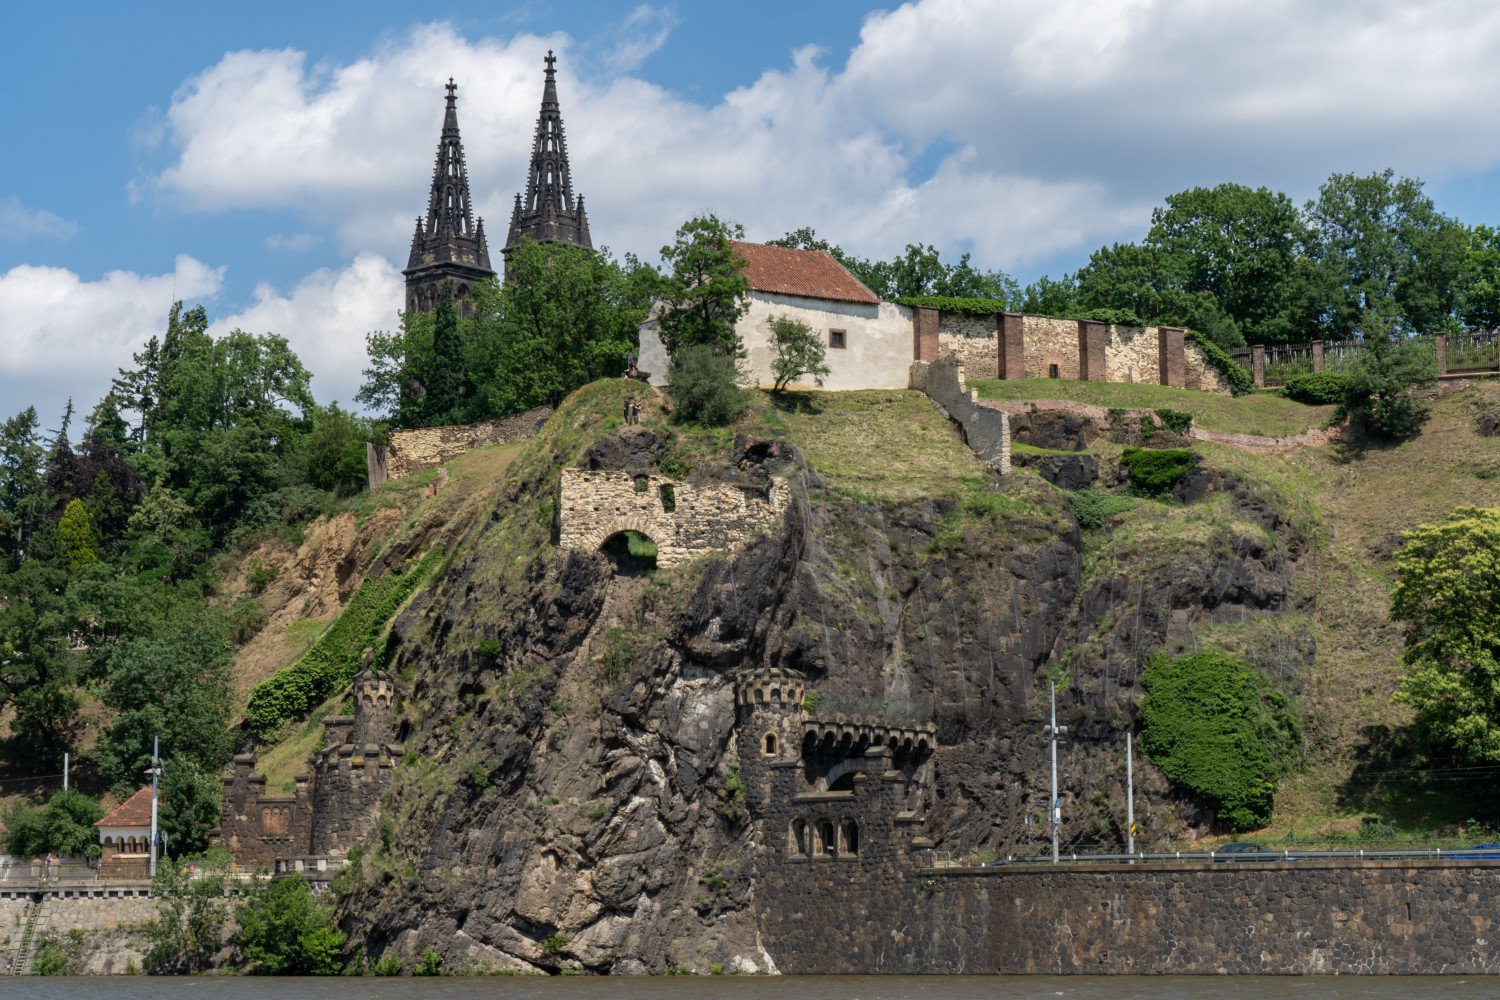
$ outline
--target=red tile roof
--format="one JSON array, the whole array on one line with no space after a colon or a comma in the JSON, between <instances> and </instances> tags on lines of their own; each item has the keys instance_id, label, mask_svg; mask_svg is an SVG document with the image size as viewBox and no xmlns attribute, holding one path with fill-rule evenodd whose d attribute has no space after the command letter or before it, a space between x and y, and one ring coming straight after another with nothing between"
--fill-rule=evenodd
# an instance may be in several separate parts
<instances>
[{"instance_id":1,"label":"red tile roof","mask_svg":"<svg viewBox=\"0 0 1500 1000\"><path fill-rule=\"evenodd\" d=\"M143 787L102 819L96 822L96 827L146 827L150 825L151 791L150 787Z\"/></svg>"},{"instance_id":2,"label":"red tile roof","mask_svg":"<svg viewBox=\"0 0 1500 1000\"><path fill-rule=\"evenodd\" d=\"M752 289L756 291L828 300L875 304L881 300L826 251L813 251L732 241L733 250L746 261L745 272Z\"/></svg>"}]
</instances>

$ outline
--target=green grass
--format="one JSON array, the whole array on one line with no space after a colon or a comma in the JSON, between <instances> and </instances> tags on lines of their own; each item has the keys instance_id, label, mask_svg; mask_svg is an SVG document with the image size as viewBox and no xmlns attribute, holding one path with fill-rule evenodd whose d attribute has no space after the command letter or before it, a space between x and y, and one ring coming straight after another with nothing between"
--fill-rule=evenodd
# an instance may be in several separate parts
<instances>
[{"instance_id":1,"label":"green grass","mask_svg":"<svg viewBox=\"0 0 1500 1000\"><path fill-rule=\"evenodd\" d=\"M1143 409L1167 408L1193 413L1195 426L1206 430L1267 436L1285 436L1301 433L1325 424L1333 412L1332 406L1310 406L1292 401L1274 393L1262 392L1236 397L1149 384L1086 382L1056 379L1026 379L1022 380L979 380L970 383L978 392L981 399L1012 401L1059 399L1112 408Z\"/></svg>"},{"instance_id":2,"label":"green grass","mask_svg":"<svg viewBox=\"0 0 1500 1000\"><path fill-rule=\"evenodd\" d=\"M830 488L859 500L902 501L964 494L987 480L984 468L936 406L921 392L892 390L795 393L796 406L788 405L776 414L793 441L802 449L810 465Z\"/></svg>"}]
</instances>

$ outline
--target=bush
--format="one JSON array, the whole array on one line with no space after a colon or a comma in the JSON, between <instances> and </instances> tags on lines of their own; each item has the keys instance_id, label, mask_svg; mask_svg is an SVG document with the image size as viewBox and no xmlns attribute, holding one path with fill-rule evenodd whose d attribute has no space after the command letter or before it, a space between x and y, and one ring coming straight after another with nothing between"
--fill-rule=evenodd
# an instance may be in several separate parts
<instances>
[{"instance_id":1,"label":"bush","mask_svg":"<svg viewBox=\"0 0 1500 1000\"><path fill-rule=\"evenodd\" d=\"M92 825L105 815L97 802L75 788L56 791L42 809L32 809L19 802L6 811L4 844L7 853L20 857L35 857L53 853L63 856L99 857L98 830Z\"/></svg>"},{"instance_id":2,"label":"bush","mask_svg":"<svg viewBox=\"0 0 1500 1000\"><path fill-rule=\"evenodd\" d=\"M1221 347L1210 338L1193 329L1187 329L1185 335L1186 340L1198 347L1204 356L1206 363L1225 379L1233 396L1238 396L1250 393L1254 390L1253 376L1240 365Z\"/></svg>"},{"instance_id":3,"label":"bush","mask_svg":"<svg viewBox=\"0 0 1500 1000\"><path fill-rule=\"evenodd\" d=\"M1153 411L1165 428L1173 433L1185 436L1190 432L1193 419L1193 415L1189 412L1166 408L1160 408Z\"/></svg>"},{"instance_id":4,"label":"bush","mask_svg":"<svg viewBox=\"0 0 1500 1000\"><path fill-rule=\"evenodd\" d=\"M1231 832L1262 828L1270 820L1277 783L1294 761L1301 737L1292 703L1269 676L1220 652L1204 651L1173 659L1160 654L1150 661L1143 682L1145 694L1141 709L1141 747L1169 780L1199 796L1213 808L1218 818Z\"/></svg>"},{"instance_id":5,"label":"bush","mask_svg":"<svg viewBox=\"0 0 1500 1000\"><path fill-rule=\"evenodd\" d=\"M677 419L709 426L722 426L734 422L748 407L746 393L739 387L740 373L736 358L704 345L691 345L680 349L672 356L669 368L667 393L675 405Z\"/></svg>"},{"instance_id":6,"label":"bush","mask_svg":"<svg viewBox=\"0 0 1500 1000\"><path fill-rule=\"evenodd\" d=\"M432 977L443 975L444 960L433 948L427 948L423 953L420 959L413 969L413 976Z\"/></svg>"},{"instance_id":7,"label":"bush","mask_svg":"<svg viewBox=\"0 0 1500 1000\"><path fill-rule=\"evenodd\" d=\"M347 937L336 926L332 909L312 896L309 884L300 875L261 885L236 913L239 929L236 940L252 973L262 975L335 975L342 967L341 953Z\"/></svg>"},{"instance_id":8,"label":"bush","mask_svg":"<svg viewBox=\"0 0 1500 1000\"><path fill-rule=\"evenodd\" d=\"M1070 496L1070 506L1082 529L1087 530L1095 530L1102 527L1115 515L1133 509L1136 503L1130 496L1081 489Z\"/></svg>"},{"instance_id":9,"label":"bush","mask_svg":"<svg viewBox=\"0 0 1500 1000\"><path fill-rule=\"evenodd\" d=\"M1347 387L1334 418L1338 420L1348 417L1375 437L1395 441L1415 436L1428 414L1428 408L1412 395L1413 390L1429 385L1436 379L1435 360L1415 344L1373 331L1365 337L1368 347L1357 359L1347 375Z\"/></svg>"},{"instance_id":10,"label":"bush","mask_svg":"<svg viewBox=\"0 0 1500 1000\"><path fill-rule=\"evenodd\" d=\"M1199 456L1187 449L1153 449L1125 448L1121 460L1130 477L1133 489L1140 495L1158 497L1167 495L1180 478L1194 467Z\"/></svg>"},{"instance_id":11,"label":"bush","mask_svg":"<svg viewBox=\"0 0 1500 1000\"><path fill-rule=\"evenodd\" d=\"M232 637L235 645L244 645L264 628L268 618L267 613L256 598L245 594L231 608L229 615Z\"/></svg>"},{"instance_id":12,"label":"bush","mask_svg":"<svg viewBox=\"0 0 1500 1000\"><path fill-rule=\"evenodd\" d=\"M1295 401L1310 405L1329 405L1341 402L1347 395L1349 384L1348 376L1340 373L1327 371L1306 373L1294 376L1286 381L1283 391L1286 396Z\"/></svg>"}]
</instances>

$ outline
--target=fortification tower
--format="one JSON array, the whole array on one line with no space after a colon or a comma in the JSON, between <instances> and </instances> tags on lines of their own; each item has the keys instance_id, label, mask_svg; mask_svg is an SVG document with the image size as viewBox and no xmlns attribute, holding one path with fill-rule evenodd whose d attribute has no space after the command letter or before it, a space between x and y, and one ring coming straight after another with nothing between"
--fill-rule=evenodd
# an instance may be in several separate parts
<instances>
[{"instance_id":1,"label":"fortification tower","mask_svg":"<svg viewBox=\"0 0 1500 1000\"><path fill-rule=\"evenodd\" d=\"M593 250L583 196L574 197L564 131L555 78L555 57L550 50L545 59L545 80L525 195L517 194L504 251L506 257L523 238L539 242L561 243Z\"/></svg>"},{"instance_id":2,"label":"fortification tower","mask_svg":"<svg viewBox=\"0 0 1500 1000\"><path fill-rule=\"evenodd\" d=\"M328 745L313 754L313 803L311 833L311 852L313 856L342 855L379 821L381 796L390 783L393 767L405 750L400 744L393 743L394 687L388 673L365 670L353 682L354 716L338 718L339 725L326 727ZM344 732L347 742L333 742Z\"/></svg>"},{"instance_id":3,"label":"fortification tower","mask_svg":"<svg viewBox=\"0 0 1500 1000\"><path fill-rule=\"evenodd\" d=\"M736 677L737 744L740 756L741 775L752 803L763 808L769 803L772 792L772 767L779 762L796 762L800 757L806 677L798 671L777 667L762 667L742 671Z\"/></svg>"},{"instance_id":4,"label":"fortification tower","mask_svg":"<svg viewBox=\"0 0 1500 1000\"><path fill-rule=\"evenodd\" d=\"M425 222L418 216L406 270L406 308L410 313L435 309L444 281L452 281L454 302L461 316L472 313L470 298L474 285L493 275L482 218L475 223L456 111L456 85L451 78L447 85L446 110L438 146Z\"/></svg>"}]
</instances>

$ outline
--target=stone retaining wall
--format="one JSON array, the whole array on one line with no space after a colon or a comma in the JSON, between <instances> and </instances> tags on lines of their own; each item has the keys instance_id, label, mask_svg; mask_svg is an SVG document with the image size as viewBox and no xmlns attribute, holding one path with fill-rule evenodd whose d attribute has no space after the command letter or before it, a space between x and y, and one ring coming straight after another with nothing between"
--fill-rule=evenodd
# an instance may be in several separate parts
<instances>
[{"instance_id":1,"label":"stone retaining wall","mask_svg":"<svg viewBox=\"0 0 1500 1000\"><path fill-rule=\"evenodd\" d=\"M911 386L922 390L953 420L958 424L966 442L980 460L997 473L1004 475L1011 471L1011 447L1009 415L1003 411L978 402L977 391L967 387L965 366L955 355L945 354L933 363L914 362L912 366Z\"/></svg>"},{"instance_id":2,"label":"stone retaining wall","mask_svg":"<svg viewBox=\"0 0 1500 1000\"><path fill-rule=\"evenodd\" d=\"M787 483L773 478L765 489L725 483L694 485L653 474L563 469L558 510L560 548L596 552L607 539L624 530L635 530L657 544L657 566L666 569L703 554L737 550L761 532L778 523L790 505L791 490Z\"/></svg>"},{"instance_id":3,"label":"stone retaining wall","mask_svg":"<svg viewBox=\"0 0 1500 1000\"><path fill-rule=\"evenodd\" d=\"M43 896L32 943L33 949L50 937L56 938L70 958L76 960L85 975L124 973L131 959L139 969L149 946L142 928L158 915L157 902L145 895L103 897L101 887L94 896L82 895L88 890L76 890L74 895L64 896L49 894ZM6 961L14 955L27 921L38 903L34 897L0 899L0 975L5 972ZM78 934L78 941L73 940L75 930Z\"/></svg>"},{"instance_id":4,"label":"stone retaining wall","mask_svg":"<svg viewBox=\"0 0 1500 1000\"><path fill-rule=\"evenodd\" d=\"M785 903L795 908L761 917L773 936L769 947L782 973L1217 974L1492 974L1500 971L1500 867L1481 862L1295 862L1287 863L1044 867L902 870L898 867L863 874L858 886L828 865L805 868L794 890L763 902L780 910Z\"/></svg>"},{"instance_id":5,"label":"stone retaining wall","mask_svg":"<svg viewBox=\"0 0 1500 1000\"><path fill-rule=\"evenodd\" d=\"M534 434L552 413L551 407L540 407L510 417L469 425L454 425L393 432L383 450L372 446L367 455L369 483L372 490L388 480L395 480L435 468L465 452L483 446L521 441Z\"/></svg>"}]
</instances>

